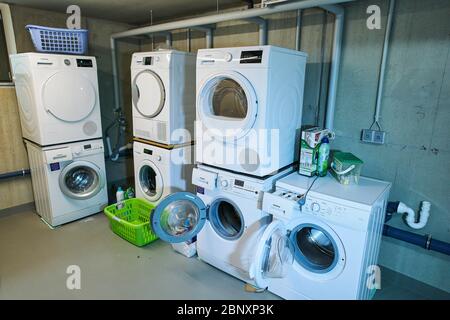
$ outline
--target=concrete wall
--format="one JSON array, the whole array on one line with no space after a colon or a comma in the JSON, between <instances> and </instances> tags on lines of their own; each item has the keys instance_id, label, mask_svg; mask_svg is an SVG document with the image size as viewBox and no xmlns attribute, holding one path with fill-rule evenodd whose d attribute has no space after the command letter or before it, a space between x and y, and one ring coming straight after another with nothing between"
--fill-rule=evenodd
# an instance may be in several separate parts
<instances>
[{"instance_id":1,"label":"concrete wall","mask_svg":"<svg viewBox=\"0 0 450 320\"><path fill-rule=\"evenodd\" d=\"M417 232L423 234L432 234L434 238L450 242L450 98L450 62L449 58L450 42L450 1L442 0L398 0L392 33L381 116L381 123L387 134L387 143L382 146L363 144L359 141L360 130L371 125L373 117L384 29L371 31L365 27L367 5L379 4L384 16L387 12L388 1L362 1L346 6L345 36L335 122L337 137L334 147L351 151L365 161L362 174L393 182L391 199L402 201L417 209L421 200L430 201L432 205L430 221L426 228ZM380 264L450 292L448 273L450 266L449 257L394 240L385 238L382 244ZM393 217L392 225L408 229L400 217Z\"/></svg>"}]
</instances>

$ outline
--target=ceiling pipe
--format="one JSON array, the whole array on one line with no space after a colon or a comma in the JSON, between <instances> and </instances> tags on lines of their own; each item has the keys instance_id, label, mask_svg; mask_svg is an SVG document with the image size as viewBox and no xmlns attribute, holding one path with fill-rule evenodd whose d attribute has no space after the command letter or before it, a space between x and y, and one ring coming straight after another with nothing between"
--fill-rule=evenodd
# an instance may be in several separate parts
<instances>
[{"instance_id":1,"label":"ceiling pipe","mask_svg":"<svg viewBox=\"0 0 450 320\"><path fill-rule=\"evenodd\" d=\"M257 8L245 10L234 11L204 16L182 20L149 26L142 27L112 34L111 37L115 39L124 38L139 35L157 32L188 28L233 20L244 20L248 18L261 17L261 16L300 9L304 9L314 7L318 7L347 2L351 2L355 0L305 0L303 1L283 4L262 8Z\"/></svg>"},{"instance_id":2,"label":"ceiling pipe","mask_svg":"<svg viewBox=\"0 0 450 320\"><path fill-rule=\"evenodd\" d=\"M112 67L115 93L115 110L121 109L120 92L120 88L118 75L117 58L115 51L115 44L117 39L158 32L189 28L223 22L234 20L244 20L250 18L260 17L266 15L315 7L327 7L327 10L336 14L335 31L335 36L339 31L342 38L343 16L343 10L338 10L338 7L329 5L347 2L351 2L355 0L304 0L304 1L282 4L268 7L251 9L221 13L182 20L143 27L117 33L111 34L111 46L113 69ZM336 55L336 44L341 42L335 39L333 47L333 61L339 64L340 52ZM336 68L332 67L331 75L336 74L337 76ZM331 105L334 105L335 99L335 91L334 98ZM336 83L334 83L334 92L336 89Z\"/></svg>"},{"instance_id":3,"label":"ceiling pipe","mask_svg":"<svg viewBox=\"0 0 450 320\"><path fill-rule=\"evenodd\" d=\"M268 26L267 20L260 17L252 17L254 18L250 18L244 19L245 21L253 23L258 24L259 28L259 45L265 45L267 44Z\"/></svg>"},{"instance_id":4,"label":"ceiling pipe","mask_svg":"<svg viewBox=\"0 0 450 320\"><path fill-rule=\"evenodd\" d=\"M205 32L206 46L206 48L213 48L213 32L215 28L215 25L205 26L206 25L202 26L191 27L191 29L200 31Z\"/></svg>"},{"instance_id":5,"label":"ceiling pipe","mask_svg":"<svg viewBox=\"0 0 450 320\"><path fill-rule=\"evenodd\" d=\"M297 51L300 51L301 47L301 33L302 19L302 15L303 11L300 9L298 9L296 13L296 28L295 43L295 47Z\"/></svg>"},{"instance_id":6,"label":"ceiling pipe","mask_svg":"<svg viewBox=\"0 0 450 320\"><path fill-rule=\"evenodd\" d=\"M344 10L341 6L333 5L328 5L324 6L319 6L329 12L333 13L335 17L333 45L331 63L331 67L329 83L326 114L325 124L325 128L326 128L332 131L334 128L334 118L336 105L337 89L340 67L342 46L342 42L344 26Z\"/></svg>"}]
</instances>

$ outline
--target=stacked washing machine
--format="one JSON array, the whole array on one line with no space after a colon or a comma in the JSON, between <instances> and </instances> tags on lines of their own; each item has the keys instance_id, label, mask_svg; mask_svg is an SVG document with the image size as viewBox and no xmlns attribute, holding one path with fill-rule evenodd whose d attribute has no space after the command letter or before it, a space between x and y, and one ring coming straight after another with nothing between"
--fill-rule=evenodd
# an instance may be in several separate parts
<instances>
[{"instance_id":1,"label":"stacked washing machine","mask_svg":"<svg viewBox=\"0 0 450 320\"><path fill-rule=\"evenodd\" d=\"M271 216L261 210L263 194L274 189L275 182L293 171L296 153L296 143L301 124L306 58L306 53L270 46L199 50L197 55L196 140L196 158L197 166L194 170L192 180L197 193L181 192L170 195L160 202L151 216L151 222L154 230L161 239L173 243L183 242L197 236L197 252L200 259L248 283L255 285L251 272L258 240L271 220Z\"/></svg>"},{"instance_id":2,"label":"stacked washing machine","mask_svg":"<svg viewBox=\"0 0 450 320\"><path fill-rule=\"evenodd\" d=\"M191 178L194 160L193 145L194 139L193 135L195 116L195 54L173 50L162 50L153 52L133 53L131 65L133 129L134 137L134 161L136 197L144 199L155 204L161 201L167 195L180 191L192 190Z\"/></svg>"},{"instance_id":3,"label":"stacked washing machine","mask_svg":"<svg viewBox=\"0 0 450 320\"><path fill-rule=\"evenodd\" d=\"M98 88L96 61L95 57L33 53L11 55L12 68L19 107L22 132L28 153L37 213L51 226L57 226L101 211L108 202L107 198L105 166Z\"/></svg>"}]
</instances>

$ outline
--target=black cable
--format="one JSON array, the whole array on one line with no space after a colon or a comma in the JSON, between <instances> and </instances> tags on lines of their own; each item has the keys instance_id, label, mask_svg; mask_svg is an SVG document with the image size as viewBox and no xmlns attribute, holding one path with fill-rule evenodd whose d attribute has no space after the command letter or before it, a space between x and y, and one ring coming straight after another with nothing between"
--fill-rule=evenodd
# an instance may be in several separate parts
<instances>
[{"instance_id":1,"label":"black cable","mask_svg":"<svg viewBox=\"0 0 450 320\"><path fill-rule=\"evenodd\" d=\"M312 183L311 184L308 188L307 190L301 197L298 201L297 203L300 205L300 209L301 209L303 205L304 205L306 201L306 197L309 192L316 181L319 177L320 176L316 176Z\"/></svg>"}]
</instances>

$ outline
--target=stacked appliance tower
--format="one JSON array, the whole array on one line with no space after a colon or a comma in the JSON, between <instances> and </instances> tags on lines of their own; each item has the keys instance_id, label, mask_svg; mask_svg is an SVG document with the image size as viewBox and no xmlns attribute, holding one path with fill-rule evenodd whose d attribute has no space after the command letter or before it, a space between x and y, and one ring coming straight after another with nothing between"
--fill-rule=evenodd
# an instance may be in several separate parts
<instances>
[{"instance_id":1,"label":"stacked appliance tower","mask_svg":"<svg viewBox=\"0 0 450 320\"><path fill-rule=\"evenodd\" d=\"M200 259L252 285L257 286L251 274L257 242L271 220L271 216L262 210L263 193L274 190L275 182L292 172L296 153L296 143L301 124L306 58L306 53L271 46L207 49L197 51L196 89L196 158L197 166L193 171L192 181L196 188L196 194L188 192L178 192L163 199L150 217L153 229L162 240L173 243L183 242L197 236L197 252Z\"/></svg>"},{"instance_id":2,"label":"stacked appliance tower","mask_svg":"<svg viewBox=\"0 0 450 320\"><path fill-rule=\"evenodd\" d=\"M155 204L159 202L166 196L172 193L191 189L191 179L193 163L193 132L195 117L195 54L173 50L160 50L160 51L136 53L132 57L131 67L133 128L134 140L134 161L136 197L144 199Z\"/></svg>"},{"instance_id":3,"label":"stacked appliance tower","mask_svg":"<svg viewBox=\"0 0 450 320\"><path fill-rule=\"evenodd\" d=\"M107 196L105 165L97 74L96 57L37 53L24 53L11 56L12 68L19 108L23 139L26 143L29 159L33 189L37 212L50 226L57 226L101 211L108 201Z\"/></svg>"}]
</instances>

